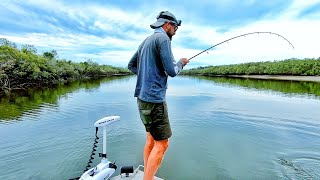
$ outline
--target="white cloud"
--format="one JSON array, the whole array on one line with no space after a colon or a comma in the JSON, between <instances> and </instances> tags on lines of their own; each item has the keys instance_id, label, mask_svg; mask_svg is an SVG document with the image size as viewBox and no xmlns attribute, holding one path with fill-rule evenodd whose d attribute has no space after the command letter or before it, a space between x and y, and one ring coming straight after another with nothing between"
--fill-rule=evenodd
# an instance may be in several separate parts
<instances>
[{"instance_id":1,"label":"white cloud","mask_svg":"<svg viewBox=\"0 0 320 180\"><path fill-rule=\"evenodd\" d=\"M296 16L299 15L300 12L309 7L318 3L319 3L319 0L310 0L306 1L302 0L295 0L289 8L282 14L281 13L281 18L286 19L291 19L291 18Z\"/></svg>"},{"instance_id":2,"label":"white cloud","mask_svg":"<svg viewBox=\"0 0 320 180\"><path fill-rule=\"evenodd\" d=\"M200 61L204 64L211 65L232 64L246 62L281 60L289 58L315 58L320 57L318 45L317 45L320 40L320 36L316 35L320 32L320 21L309 19L296 19L296 16L305 8L315 4L317 1L304 2L296 1L284 14L283 16L269 20L268 19L257 21L247 25L233 29L230 31L221 33L216 30L219 28L209 27L211 26L200 27L195 25L187 24L180 33L182 34L180 38L188 37L197 41L208 44L208 48L217 43L235 36L245 33L259 31L268 31L277 33L285 37L295 46L294 51L291 47L288 42L279 37L272 35L252 35L233 40L209 51L209 55L205 53L195 58L193 61ZM173 51L180 56L191 57L190 53L194 55L202 51L200 50L185 49L181 47Z\"/></svg>"},{"instance_id":3,"label":"white cloud","mask_svg":"<svg viewBox=\"0 0 320 180\"><path fill-rule=\"evenodd\" d=\"M153 9L143 9L140 11L127 11L118 7L108 6L110 5L101 6L85 4L85 8L79 4L75 5L67 4L62 1L40 1L30 0L25 2L33 6L60 14L71 20L78 22L82 28L89 30L81 33L67 30L59 26L54 26L43 21L33 23L40 26L46 26L56 30L56 34L36 33L10 34L0 35L0 37L6 38L11 41L22 44L33 44L37 48L49 50L53 49L57 50L60 58L71 59L91 58L94 61L101 63L114 63L119 66L126 66L128 61L144 38L150 35L153 31L148 25L155 21L155 12L159 12L163 7L158 6ZM246 25L223 32L219 31L220 27L216 27L209 25L203 26L191 21L184 22L178 31L172 42L173 50L176 60L182 57L189 58L204 49L224 40L240 34L256 31L269 31L278 33L289 39L294 44L295 48L293 51L287 42L277 36L269 35L253 35L233 40L209 51L209 54L205 53L192 60L190 65L195 64L211 65L230 64L253 61L280 60L295 57L300 58L320 56L317 44L320 40L318 34L320 31L320 21L311 19L297 19L297 16L305 9L320 2L315 0L305 1L296 0L292 5L277 17L273 17L266 15L264 19L256 21ZM29 13L13 3L7 3L10 10L20 15ZM98 31L105 32L108 34L102 36L94 35L89 31ZM83 50L96 48L98 52L88 53ZM191 47L199 47L198 43L202 43L203 49L193 48ZM52 18L53 23L58 21L54 16ZM255 3L251 0L248 0L244 3ZM37 22L35 14L30 15ZM185 39L193 39L187 43ZM98 49L109 49L99 51Z\"/></svg>"}]
</instances>

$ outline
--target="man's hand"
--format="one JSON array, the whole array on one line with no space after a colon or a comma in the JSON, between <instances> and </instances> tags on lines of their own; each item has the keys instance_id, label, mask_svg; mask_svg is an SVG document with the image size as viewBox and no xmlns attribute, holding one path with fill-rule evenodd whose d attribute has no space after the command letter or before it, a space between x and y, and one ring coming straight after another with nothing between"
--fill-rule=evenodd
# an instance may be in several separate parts
<instances>
[{"instance_id":1,"label":"man's hand","mask_svg":"<svg viewBox=\"0 0 320 180\"><path fill-rule=\"evenodd\" d=\"M189 59L185 58L181 58L180 61L183 65L184 66L189 63Z\"/></svg>"}]
</instances>

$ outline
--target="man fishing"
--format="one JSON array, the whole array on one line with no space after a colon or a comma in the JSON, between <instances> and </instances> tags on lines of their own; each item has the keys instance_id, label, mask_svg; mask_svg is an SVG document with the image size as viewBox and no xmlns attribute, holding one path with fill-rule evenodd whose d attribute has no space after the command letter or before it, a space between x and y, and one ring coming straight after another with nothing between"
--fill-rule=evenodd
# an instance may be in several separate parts
<instances>
[{"instance_id":1,"label":"man fishing","mask_svg":"<svg viewBox=\"0 0 320 180\"><path fill-rule=\"evenodd\" d=\"M167 11L161 11L157 17L157 21L149 26L155 31L151 36L147 37L140 45L128 64L128 68L135 74L137 75L137 81L134 96L137 97L137 102L141 119L146 129L146 143L144 149L144 180L153 180L156 173L160 165L166 150L169 144L169 139L172 135L165 96L166 96L167 82L168 76L175 77L189 61L187 58L182 58L176 63L173 56L171 48L171 42L172 38L176 33L178 26L181 26L181 20L177 20L173 14Z\"/></svg>"}]
</instances>

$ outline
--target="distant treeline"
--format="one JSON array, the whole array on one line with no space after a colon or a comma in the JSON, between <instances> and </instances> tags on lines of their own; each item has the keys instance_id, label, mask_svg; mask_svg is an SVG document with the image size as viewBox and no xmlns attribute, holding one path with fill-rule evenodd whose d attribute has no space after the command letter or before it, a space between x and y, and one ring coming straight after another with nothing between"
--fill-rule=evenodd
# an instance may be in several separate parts
<instances>
[{"instance_id":1,"label":"distant treeline","mask_svg":"<svg viewBox=\"0 0 320 180\"><path fill-rule=\"evenodd\" d=\"M239 64L231 65L213 66L203 67L187 70L182 71L182 74L191 75L203 75L207 76L214 75L298 75L302 75L311 76L320 75L320 58L316 59L290 59L281 61L265 62L255 62Z\"/></svg>"},{"instance_id":2,"label":"distant treeline","mask_svg":"<svg viewBox=\"0 0 320 180\"><path fill-rule=\"evenodd\" d=\"M130 74L129 70L124 68L115 67L108 65L100 65L90 60L78 63L67 60L60 60L55 50L48 51L41 54L37 54L37 49L32 45L23 45L19 49L16 44L7 40L7 39L0 38L0 97L6 93L10 92L11 90L26 89L30 87L36 87L53 84L62 83L77 79L90 79L108 76Z\"/></svg>"}]
</instances>

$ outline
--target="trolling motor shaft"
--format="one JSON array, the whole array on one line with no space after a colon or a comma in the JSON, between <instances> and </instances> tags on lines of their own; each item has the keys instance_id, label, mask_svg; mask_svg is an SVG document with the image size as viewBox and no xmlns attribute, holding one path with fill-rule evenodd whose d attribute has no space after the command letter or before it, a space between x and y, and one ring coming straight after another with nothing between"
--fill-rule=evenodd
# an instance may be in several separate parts
<instances>
[{"instance_id":1,"label":"trolling motor shaft","mask_svg":"<svg viewBox=\"0 0 320 180\"><path fill-rule=\"evenodd\" d=\"M107 129L106 127L112 123L116 122L120 120L120 116L109 116L96 121L94 125L96 128L103 127L103 151L101 155L102 158L100 163L95 167L88 170L84 172L80 178L80 180L86 180L90 179L95 180L102 180L110 178L117 168L117 166L113 163L108 160L107 157L106 147L107 143Z\"/></svg>"},{"instance_id":2,"label":"trolling motor shaft","mask_svg":"<svg viewBox=\"0 0 320 180\"><path fill-rule=\"evenodd\" d=\"M103 118L95 122L94 126L100 128L98 127L103 127L103 154L102 152L101 157L107 159L106 151L107 139L107 130L106 126L110 124L120 120L120 117L118 116L109 116L104 118Z\"/></svg>"}]
</instances>

